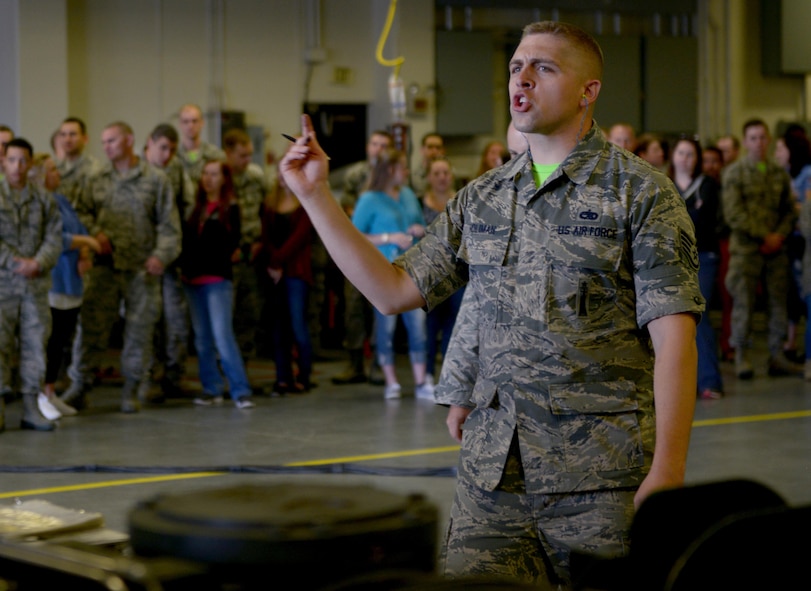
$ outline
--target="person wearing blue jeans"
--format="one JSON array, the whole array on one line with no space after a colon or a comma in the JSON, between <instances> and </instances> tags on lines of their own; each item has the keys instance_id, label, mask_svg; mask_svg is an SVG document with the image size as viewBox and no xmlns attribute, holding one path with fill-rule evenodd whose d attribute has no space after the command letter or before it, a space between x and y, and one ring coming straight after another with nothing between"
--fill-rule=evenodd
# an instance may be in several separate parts
<instances>
[{"instance_id":1,"label":"person wearing blue jeans","mask_svg":"<svg viewBox=\"0 0 811 591\"><path fill-rule=\"evenodd\" d=\"M196 404L207 405L220 403L226 388L225 378L231 398L238 402L251 396L251 390L233 329L233 283L229 279L205 284L185 286L194 332L194 339L199 365L199 376L205 397L194 400ZM218 359L222 369L222 375L218 366Z\"/></svg>"},{"instance_id":2,"label":"person wearing blue jeans","mask_svg":"<svg viewBox=\"0 0 811 591\"><path fill-rule=\"evenodd\" d=\"M669 174L683 199L695 228L696 244L699 260L698 278L700 291L707 304L696 329L696 345L698 354L697 387L699 396L704 399L717 399L723 397L723 388L718 359L718 345L709 316L709 308L717 280L720 261L720 234L723 227L723 218L720 201L720 186L715 180L702 174L702 153L700 145L694 138L682 137L673 146Z\"/></svg>"},{"instance_id":3,"label":"person wearing blue jeans","mask_svg":"<svg viewBox=\"0 0 811 591\"><path fill-rule=\"evenodd\" d=\"M257 268L264 269L266 309L263 319L270 324L273 338L276 379L273 391L280 394L306 392L316 385L311 379L313 350L308 320L308 306L310 289L313 284L312 253L314 234L310 219L296 197L279 178L266 197L262 209L262 225L261 248L257 257ZM297 351L296 362L298 374L293 369L293 347Z\"/></svg>"},{"instance_id":4,"label":"person wearing blue jeans","mask_svg":"<svg viewBox=\"0 0 811 591\"><path fill-rule=\"evenodd\" d=\"M285 277L270 288L268 295L268 303L274 315L273 328L274 361L276 366L276 380L275 391L282 394L305 392L313 387L312 374L312 345L307 318L309 294L309 285L303 280L292 277ZM296 344L298 374L293 371L292 343Z\"/></svg>"},{"instance_id":5,"label":"person wearing blue jeans","mask_svg":"<svg viewBox=\"0 0 811 591\"><path fill-rule=\"evenodd\" d=\"M420 308L399 314L405 327L408 339L408 354L412 367L421 365L424 369L426 365L427 345L426 312ZM375 324L376 352L381 368L393 367L395 362L395 354L393 344L393 339L397 323L398 315L385 315L375 309Z\"/></svg>"},{"instance_id":6,"label":"person wearing blue jeans","mask_svg":"<svg viewBox=\"0 0 811 591\"><path fill-rule=\"evenodd\" d=\"M246 409L254 406L244 364L233 329L233 279L232 262L239 247L240 231L240 211L233 193L233 183L230 168L223 161L211 161L204 164L193 210L183 226L183 247L180 264L185 291L188 299L203 395L194 399L195 404L206 406L222 404L226 385L217 363L219 358L231 397L237 408Z\"/></svg>"},{"instance_id":7,"label":"person wearing blue jeans","mask_svg":"<svg viewBox=\"0 0 811 591\"><path fill-rule=\"evenodd\" d=\"M414 193L406 184L408 173L405 153L392 148L387 148L381 152L371 170L367 190L360 197L353 212L352 222L380 251L388 260L392 261L425 235L425 224L423 212ZM420 310L402 314L408 334L410 360L415 383L415 397L434 400L433 385L426 380L426 320L424 311ZM375 307L377 357L386 381L384 399L400 398L401 388L396 376L392 343L396 324L396 315L388 316L381 313Z\"/></svg>"},{"instance_id":8,"label":"person wearing blue jeans","mask_svg":"<svg viewBox=\"0 0 811 591\"><path fill-rule=\"evenodd\" d=\"M714 330L709 317L709 306L715 290L720 259L720 254L713 252L699 252L699 270L698 275L700 291L707 303L707 307L697 326L698 373L697 378L698 390L702 398L719 398L723 390L717 350L718 346Z\"/></svg>"}]
</instances>

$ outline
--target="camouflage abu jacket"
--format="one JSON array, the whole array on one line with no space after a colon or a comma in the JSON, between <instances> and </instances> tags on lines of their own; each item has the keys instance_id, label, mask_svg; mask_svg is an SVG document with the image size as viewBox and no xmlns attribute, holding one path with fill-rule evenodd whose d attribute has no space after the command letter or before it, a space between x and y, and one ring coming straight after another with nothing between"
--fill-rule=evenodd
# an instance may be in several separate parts
<instances>
[{"instance_id":1,"label":"camouflage abu jacket","mask_svg":"<svg viewBox=\"0 0 811 591\"><path fill-rule=\"evenodd\" d=\"M45 297L51 286L51 270L56 263L62 251L62 219L56 201L49 192L36 188L29 183L20 193L20 200L16 201L7 182L3 179L0 183L0 284L0 296L20 296L26 292ZM32 258L37 260L40 270L39 277L28 279L12 271L16 265L15 258Z\"/></svg>"},{"instance_id":2,"label":"camouflage abu jacket","mask_svg":"<svg viewBox=\"0 0 811 591\"><path fill-rule=\"evenodd\" d=\"M492 491L499 482L513 435L517 433L528 493L567 492L639 485L649 467L654 445L653 352L645 325L657 317L684 312L699 314L705 309L697 281L698 261L692 225L681 198L669 179L636 157L609 144L595 125L539 190L535 186L527 153L474 181L458 193L445 212L428 229L427 236L395 262L410 274L431 308L469 280L466 297L476 309L474 325L456 327L462 350L475 352L445 360L459 381L447 380L445 367L437 393L439 402L474 408L465 423L459 474ZM462 367L473 359L476 368Z\"/></svg>"}]
</instances>

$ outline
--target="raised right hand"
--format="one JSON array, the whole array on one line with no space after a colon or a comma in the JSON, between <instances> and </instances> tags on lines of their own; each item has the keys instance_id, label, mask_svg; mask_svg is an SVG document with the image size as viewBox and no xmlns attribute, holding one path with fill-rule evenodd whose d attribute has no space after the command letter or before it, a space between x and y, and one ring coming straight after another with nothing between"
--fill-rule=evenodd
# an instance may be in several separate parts
<instances>
[{"instance_id":1,"label":"raised right hand","mask_svg":"<svg viewBox=\"0 0 811 591\"><path fill-rule=\"evenodd\" d=\"M328 158L317 141L310 117L304 113L301 117L302 129L302 135L289 149L280 163L279 169L284 181L301 201L305 201L328 183Z\"/></svg>"}]
</instances>

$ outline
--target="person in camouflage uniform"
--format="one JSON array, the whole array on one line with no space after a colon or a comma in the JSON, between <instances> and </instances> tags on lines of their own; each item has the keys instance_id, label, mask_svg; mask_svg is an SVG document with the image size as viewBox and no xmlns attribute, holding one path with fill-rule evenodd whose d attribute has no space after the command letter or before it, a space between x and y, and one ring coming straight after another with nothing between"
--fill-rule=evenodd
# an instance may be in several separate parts
<instances>
[{"instance_id":1,"label":"person in camouflage uniform","mask_svg":"<svg viewBox=\"0 0 811 591\"><path fill-rule=\"evenodd\" d=\"M344 304L345 334L344 343L349 355L349 362L344 371L332 377L332 382L337 385L353 384L366 382L368 378L365 368L364 351L365 341L373 339L373 329L374 317L373 308L365 297L348 281L344 281ZM366 147L367 159L348 166L344 176L341 204L347 215L351 218L359 196L365 189L371 169L380 153L393 145L393 138L387 131L377 130L370 134Z\"/></svg>"},{"instance_id":2,"label":"person in camouflage uniform","mask_svg":"<svg viewBox=\"0 0 811 591\"><path fill-rule=\"evenodd\" d=\"M177 156L191 180L195 188L200 179L205 162L212 160L220 160L224 158L223 150L214 145L203 141L201 135L204 123L202 108L195 104L188 103L181 106L179 110L179 123L181 139L177 152Z\"/></svg>"},{"instance_id":3,"label":"person in camouflage uniform","mask_svg":"<svg viewBox=\"0 0 811 591\"><path fill-rule=\"evenodd\" d=\"M184 374L188 351L187 345L190 334L190 316L179 269L175 261L165 269L161 279L162 309L155 329L153 357L150 362L150 379L141 382L139 398L146 399L156 379L160 382L161 392L151 397L151 402L162 402L166 396L179 396L182 392L180 384ZM170 181L175 202L181 223L194 207L195 187L179 160L175 156L179 140L178 134L174 127L168 124L158 124L150 134L144 149L144 158L153 166L164 171Z\"/></svg>"},{"instance_id":4,"label":"person in camouflage uniform","mask_svg":"<svg viewBox=\"0 0 811 591\"><path fill-rule=\"evenodd\" d=\"M117 122L107 126L102 133L102 145L110 162L91 179L75 208L80 220L103 248L86 280L84 301L80 317L82 338L74 342L73 359L68 371L72 383L61 396L62 400L78 408L83 407L85 395L91 389L93 380L92 370L99 365L99 355L106 351L111 329L118 315L120 300L125 303L125 326L121 365L125 381L122 392L121 411L127 413L137 412L140 406L136 397L140 383L147 378L154 328L160 308L161 274L180 254L181 240L179 217L171 185L166 174L135 155L133 132L127 123Z\"/></svg>"},{"instance_id":5,"label":"person in camouflage uniform","mask_svg":"<svg viewBox=\"0 0 811 591\"><path fill-rule=\"evenodd\" d=\"M269 190L265 176L261 168L252 161L254 150L250 137L243 129L232 129L223 137L223 145L226 156L225 160L233 172L234 187L241 214L241 237L240 246L234 257L233 271L234 307L234 329L244 359L248 359L256 352L257 328L264 299L260 290L260 271L255 264L257 256L261 249L261 207Z\"/></svg>"},{"instance_id":6,"label":"person in camouflage uniform","mask_svg":"<svg viewBox=\"0 0 811 591\"><path fill-rule=\"evenodd\" d=\"M5 178L0 183L0 370L7 381L13 351L19 352L19 370L24 409L20 428L51 432L55 425L42 415L37 404L37 397L44 383L46 361L45 348L51 327L51 321L48 294L51 284L50 270L54 267L62 251L62 222L57 204L50 193L29 183L27 176L33 162L33 148L24 138L14 138L7 143L3 166ZM4 429L4 401L0 395L0 432Z\"/></svg>"},{"instance_id":7,"label":"person in camouflage uniform","mask_svg":"<svg viewBox=\"0 0 811 591\"><path fill-rule=\"evenodd\" d=\"M747 352L751 347L751 324L755 306L757 287L760 279L768 295L769 318L768 341L770 355L768 371L770 375L802 375L803 367L788 360L783 351L788 325L786 294L789 286L789 265L785 239L793 231L797 218L794 199L791 192L791 179L785 170L766 156L770 139L768 128L762 120L754 119L744 124L743 142L747 154L723 170L722 177L722 202L724 217L731 230L729 247L730 259L725 284L732 298L730 346L735 349L735 369L738 379L751 379L755 373Z\"/></svg>"},{"instance_id":8,"label":"person in camouflage uniform","mask_svg":"<svg viewBox=\"0 0 811 591\"><path fill-rule=\"evenodd\" d=\"M344 221L328 189L326 160L306 116L302 118L303 134L282 162L281 172L306 208L325 244L348 278L385 314L423 305L429 310L465 283L478 309L477 322L459 329L472 331L471 346L477 353L473 388L468 381L440 400L449 406L448 429L462 443L457 491L448 532L446 574L499 574L543 585L569 585L569 555L574 550L614 557L627 552L634 508L655 490L683 485L696 388L696 321L705 306L697 281L698 260L692 224L675 187L662 173L609 143L591 117L601 84L602 54L594 39L579 28L553 21L528 25L510 64L511 113L516 128L526 136L531 151L464 187L420 242L390 265Z\"/></svg>"},{"instance_id":9,"label":"person in camouflage uniform","mask_svg":"<svg viewBox=\"0 0 811 591\"><path fill-rule=\"evenodd\" d=\"M56 138L64 155L63 159L56 161L58 171L60 175L60 185L57 191L66 197L71 205L75 207L81 193L84 189L87 181L90 177L101 169L101 163L90 154L85 154L85 148L88 138L84 121L77 117L68 117L61 123Z\"/></svg>"}]
</instances>

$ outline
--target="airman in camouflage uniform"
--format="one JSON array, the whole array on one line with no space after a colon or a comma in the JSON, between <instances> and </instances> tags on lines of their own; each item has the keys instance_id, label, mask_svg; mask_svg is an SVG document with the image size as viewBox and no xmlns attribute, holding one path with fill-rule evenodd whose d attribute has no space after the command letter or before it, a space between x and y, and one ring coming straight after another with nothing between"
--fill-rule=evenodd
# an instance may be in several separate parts
<instances>
[{"instance_id":1,"label":"airman in camouflage uniform","mask_svg":"<svg viewBox=\"0 0 811 591\"><path fill-rule=\"evenodd\" d=\"M171 186L166 174L136 156L133 151L134 138L130 127L123 123L113 123L102 133L102 141L110 162L96 176L92 177L76 208L77 214L91 235L95 236L103 246L102 255L96 257L96 264L86 278L84 301L80 317L82 338L75 343L72 363L68 371L72 382L61 398L66 402L79 402L92 385L92 369L100 364L99 355L106 350L111 329L118 315L120 300L124 300L126 314L121 366L125 381L122 393L121 412L135 412L139 409L135 396L140 382L146 378L152 351L153 332L160 305L161 276L165 268L176 259L180 252L181 240L179 217Z\"/></svg>"},{"instance_id":2,"label":"airman in camouflage uniform","mask_svg":"<svg viewBox=\"0 0 811 591\"><path fill-rule=\"evenodd\" d=\"M179 111L179 124L181 135L181 141L178 147L177 156L196 188L202 174L204 163L211 160L221 160L225 157L224 153L219 147L201 140L201 134L204 122L201 108L193 104L184 104Z\"/></svg>"},{"instance_id":3,"label":"airman in camouflage uniform","mask_svg":"<svg viewBox=\"0 0 811 591\"><path fill-rule=\"evenodd\" d=\"M733 299L731 318L730 346L735 349L735 369L739 379L751 379L754 373L748 354L751 343L751 322L754 311L757 286L761 279L768 295L769 316L768 329L768 344L770 352L769 375L802 374L802 367L789 361L782 352L788 325L786 294L789 286L789 263L784 239L793 231L797 218L794 200L791 191L791 180L787 172L776 163L767 158L769 135L767 126L760 119L745 123L743 143L748 152L724 170L722 184L722 201L724 216L731 230L730 243L730 261L725 283Z\"/></svg>"},{"instance_id":4,"label":"airman in camouflage uniform","mask_svg":"<svg viewBox=\"0 0 811 591\"><path fill-rule=\"evenodd\" d=\"M647 165L607 143L596 125L538 192L533 180L527 154L464 188L451 205L453 214L431 230L427 239L397 262L416 280L430 308L466 278L438 255L450 244L468 266L472 307L463 306L450 349L446 357L436 395L438 402L473 409L465 422L459 471L460 487L476 502L493 502L493 491L522 485L527 493L543 495L559 510L557 503L600 503L591 491L616 490L631 497L649 469L654 444L653 369L650 346L641 329L652 319L685 311L700 313L702 300L696 282L697 259L689 218L671 184ZM503 559L505 555L459 547L481 516L459 498L454 509L456 521L449 548L448 572L459 572L468 563ZM608 529L602 543L592 536L605 523L560 524L574 537L563 546L617 551L616 530ZM567 564L564 548L545 547L556 568ZM537 565L519 550L527 564L514 563L512 571L526 577ZM588 492L586 501L575 501L574 491ZM520 465L507 461L515 455L521 458ZM563 531L549 537L562 539ZM630 511L623 518L629 525ZM534 538L527 545L541 544Z\"/></svg>"},{"instance_id":5,"label":"airman in camouflage uniform","mask_svg":"<svg viewBox=\"0 0 811 591\"><path fill-rule=\"evenodd\" d=\"M302 135L282 162L281 173L300 199L340 268L383 313L392 313L423 304L428 310L465 284L478 311L471 348L477 351L474 386L439 394L450 407L447 422L450 432L462 442L457 490L449 528L447 574L501 574L540 584L567 584L571 550L615 556L627 553L633 508L654 490L683 484L696 387L695 323L705 306L697 281L698 260L692 223L677 190L663 174L607 141L591 118L601 83L602 53L588 33L565 23L543 22L528 26L510 64L511 111L516 128L526 135L533 156L526 154L468 184L429 228L425 237L391 266L370 252L374 247L347 228L325 188L326 159L305 116ZM548 175L535 182L535 164L552 162Z\"/></svg>"},{"instance_id":6,"label":"airman in camouflage uniform","mask_svg":"<svg viewBox=\"0 0 811 591\"><path fill-rule=\"evenodd\" d=\"M344 344L349 354L349 362L345 370L331 379L334 384L340 385L367 382L364 358L364 347L367 340L373 340L373 328L374 316L373 309L369 302L349 281L344 281L345 335ZM370 135L366 147L367 159L353 164L347 168L343 181L343 191L341 197L341 205L347 215L351 218L356 203L360 195L364 190L370 174L371 167L381 152L393 144L393 137L387 131L377 130Z\"/></svg>"},{"instance_id":7,"label":"airman in camouflage uniform","mask_svg":"<svg viewBox=\"0 0 811 591\"><path fill-rule=\"evenodd\" d=\"M257 328L263 300L260 290L259 270L254 263L261 246L261 218L260 211L268 189L266 178L261 168L251 161L254 151L252 141L244 130L235 129L227 132L223 139L226 160L233 172L234 187L241 214L241 237L238 260L233 264L234 302L234 331L244 359L246 359L256 351Z\"/></svg>"},{"instance_id":8,"label":"airman in camouflage uniform","mask_svg":"<svg viewBox=\"0 0 811 591\"><path fill-rule=\"evenodd\" d=\"M139 399L147 399L155 383L159 380L161 392L152 396L151 402L162 402L167 395L174 396L181 394L181 384L189 351L187 345L190 333L190 320L188 307L180 275L180 270L174 260L165 270L161 278L161 294L162 306L154 336L154 354L150 362L149 379L141 382ZM179 138L176 130L169 124L158 124L148 138L144 152L145 159L152 165L163 171L168 177L181 222L194 207L195 187L176 154Z\"/></svg>"},{"instance_id":9,"label":"airman in camouflage uniform","mask_svg":"<svg viewBox=\"0 0 811 591\"><path fill-rule=\"evenodd\" d=\"M41 415L37 405L37 397L44 383L46 361L45 348L51 327L51 317L47 294L52 284L50 270L54 267L62 250L62 223L57 204L50 193L28 182L27 175L32 163L33 151L30 144L21 137L8 142L3 167L6 176L0 183L0 371L8 387L9 369L13 350L19 352L19 368L24 410L21 428L43 431L52 431L55 425ZM4 427L3 401L0 396L0 432Z\"/></svg>"},{"instance_id":10,"label":"airman in camouflage uniform","mask_svg":"<svg viewBox=\"0 0 811 591\"><path fill-rule=\"evenodd\" d=\"M87 139L85 123L81 119L74 117L68 117L62 123L58 132L57 141L59 141L65 154L65 158L56 161L61 180L58 192L65 196L74 208L78 201L80 194L84 189L88 179L102 168L102 164L93 156L84 152Z\"/></svg>"}]
</instances>

